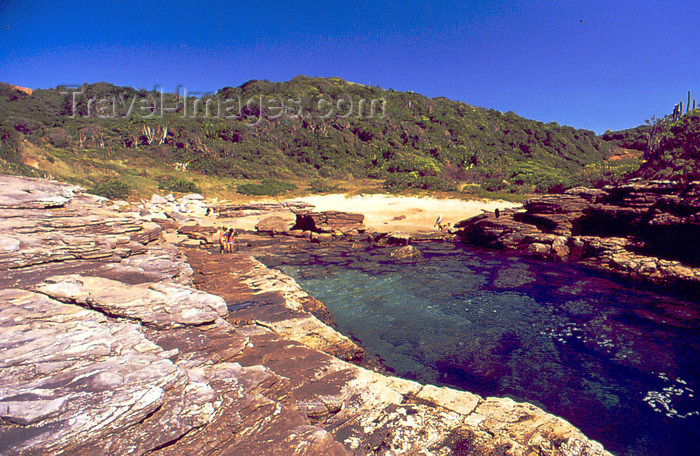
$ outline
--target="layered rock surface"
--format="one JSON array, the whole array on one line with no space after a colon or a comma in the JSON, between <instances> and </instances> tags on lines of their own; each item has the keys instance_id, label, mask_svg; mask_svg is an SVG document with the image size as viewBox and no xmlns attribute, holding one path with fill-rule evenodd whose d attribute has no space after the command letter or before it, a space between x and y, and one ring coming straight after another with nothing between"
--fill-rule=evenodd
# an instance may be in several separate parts
<instances>
[{"instance_id":1,"label":"layered rock surface","mask_svg":"<svg viewBox=\"0 0 700 456\"><path fill-rule=\"evenodd\" d=\"M528 201L522 210L506 210L499 214L487 213L461 222L457 225L461 238L469 243L516 250L524 254L541 258L562 261L576 261L587 266L627 277L663 284L678 284L700 287L700 181L684 185L665 181L653 181L646 183L637 182L619 186L610 186L600 190L574 188L561 195L547 195Z\"/></svg>"},{"instance_id":2,"label":"layered rock surface","mask_svg":"<svg viewBox=\"0 0 700 456\"><path fill-rule=\"evenodd\" d=\"M0 236L3 240L0 301L0 455L92 454L233 455L457 454L464 455L598 455L609 454L570 424L531 405L498 398L482 398L472 394L389 377L344 361L360 359L363 350L314 316L327 317L322 305L307 294L291 279L246 255L223 255L198 248L187 252L189 259L159 238L160 227L138 221L108 202L57 183L1 177ZM51 195L66 195L59 202Z\"/></svg>"}]
</instances>

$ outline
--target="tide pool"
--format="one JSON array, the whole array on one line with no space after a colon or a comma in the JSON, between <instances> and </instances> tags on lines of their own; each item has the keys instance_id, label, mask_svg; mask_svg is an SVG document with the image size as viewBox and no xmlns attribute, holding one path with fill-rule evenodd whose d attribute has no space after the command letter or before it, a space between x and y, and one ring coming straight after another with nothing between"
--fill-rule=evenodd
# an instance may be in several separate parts
<instances>
[{"instance_id":1,"label":"tide pool","mask_svg":"<svg viewBox=\"0 0 700 456\"><path fill-rule=\"evenodd\" d=\"M292 252L283 259L276 257L274 266L296 279L305 290L325 304L332 313L341 331L358 339L367 350L379 356L386 367L402 377L424 382L463 389L485 396L507 396L532 403L571 422L614 453L622 455L687 455L700 453L696 432L700 427L699 372L700 350L700 305L694 297L676 295L612 279L568 265L533 261L501 253L471 248L447 249L421 246L425 258L416 262L392 263L370 249L314 258L299 265Z\"/></svg>"}]
</instances>

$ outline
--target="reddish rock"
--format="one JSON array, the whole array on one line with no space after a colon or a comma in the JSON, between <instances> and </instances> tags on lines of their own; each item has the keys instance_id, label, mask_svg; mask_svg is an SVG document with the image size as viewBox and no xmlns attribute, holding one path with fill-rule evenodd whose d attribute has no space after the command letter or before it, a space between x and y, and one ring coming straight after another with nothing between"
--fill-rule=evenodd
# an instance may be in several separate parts
<instances>
[{"instance_id":1,"label":"reddish rock","mask_svg":"<svg viewBox=\"0 0 700 456\"><path fill-rule=\"evenodd\" d=\"M293 228L308 231L329 233L338 230L344 233L354 230L364 230L364 215L360 214L337 211L312 212L310 211L293 211L296 215L296 223Z\"/></svg>"},{"instance_id":2,"label":"reddish rock","mask_svg":"<svg viewBox=\"0 0 700 456\"><path fill-rule=\"evenodd\" d=\"M526 202L524 212L504 211L499 219L488 213L461 222L455 227L460 228L459 236L466 242L517 250L527 255L557 260L582 261L587 265L618 274L659 283L688 283L700 286L700 244L693 241L700 238L700 181L684 185L667 181L653 181L645 183L638 182L596 190L581 188L570 189L564 195L545 195Z\"/></svg>"}]
</instances>

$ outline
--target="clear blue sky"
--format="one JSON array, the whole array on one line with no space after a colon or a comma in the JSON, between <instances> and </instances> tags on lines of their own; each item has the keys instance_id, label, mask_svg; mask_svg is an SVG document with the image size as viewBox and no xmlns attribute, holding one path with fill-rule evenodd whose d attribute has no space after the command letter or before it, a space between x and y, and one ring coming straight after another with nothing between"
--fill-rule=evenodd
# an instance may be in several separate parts
<instances>
[{"instance_id":1,"label":"clear blue sky","mask_svg":"<svg viewBox=\"0 0 700 456\"><path fill-rule=\"evenodd\" d=\"M692 89L700 100L700 1L696 0L587 0L421 2L403 1L249 1L239 2L150 1L130 2L94 1L55 2L0 0L0 81L37 89L102 81L150 89L159 86L174 92L179 84L191 91L205 92L255 79L286 81L299 74L327 77L336 76L350 81L463 101L469 104L516 113L529 118L590 129L600 132L637 126L652 115L664 115Z\"/></svg>"}]
</instances>

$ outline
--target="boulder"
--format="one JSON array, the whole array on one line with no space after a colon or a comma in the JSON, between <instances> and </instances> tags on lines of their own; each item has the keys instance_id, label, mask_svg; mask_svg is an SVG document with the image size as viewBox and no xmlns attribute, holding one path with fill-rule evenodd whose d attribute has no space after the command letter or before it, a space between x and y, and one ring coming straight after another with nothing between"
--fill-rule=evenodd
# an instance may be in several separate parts
<instances>
[{"instance_id":1,"label":"boulder","mask_svg":"<svg viewBox=\"0 0 700 456\"><path fill-rule=\"evenodd\" d=\"M209 385L191 379L185 369L174 364L171 359L178 351L167 351L146 338L137 325L108 318L99 312L59 302L40 294L17 290L1 290L0 299L4 304L0 314L0 345L11 348L4 351L0 366L3 397L12 399L0 402L0 418L4 421L0 431L0 448L3 454L142 454L208 423L213 419L218 407L216 394Z\"/></svg>"},{"instance_id":2,"label":"boulder","mask_svg":"<svg viewBox=\"0 0 700 456\"><path fill-rule=\"evenodd\" d=\"M290 229L290 223L282 217L278 216L271 216L265 218L256 224L255 228L258 232L272 235L277 234L287 233Z\"/></svg>"},{"instance_id":3,"label":"boulder","mask_svg":"<svg viewBox=\"0 0 700 456\"><path fill-rule=\"evenodd\" d=\"M364 230L364 215L360 214L337 211L327 211L321 212L301 211L295 210L296 218L296 222L293 229L298 229L319 232L331 232L338 230L344 233L354 229L359 230Z\"/></svg>"},{"instance_id":4,"label":"boulder","mask_svg":"<svg viewBox=\"0 0 700 456\"><path fill-rule=\"evenodd\" d=\"M590 205L589 201L582 197L577 195L567 194L557 194L553 195L545 195L528 201L524 204L524 208L530 213L545 214L551 214L580 213Z\"/></svg>"},{"instance_id":5,"label":"boulder","mask_svg":"<svg viewBox=\"0 0 700 456\"><path fill-rule=\"evenodd\" d=\"M13 237L0 237L0 253L9 253L18 251L20 246L20 240Z\"/></svg>"},{"instance_id":6,"label":"boulder","mask_svg":"<svg viewBox=\"0 0 700 456\"><path fill-rule=\"evenodd\" d=\"M700 284L700 244L688 241L700 237L700 183L681 184L669 181L636 182L601 189L572 188L562 195L546 195L530 200L524 205L525 211L504 211L499 219L488 213L458 223L459 235L464 242L516 250L527 255L562 261L580 261L589 266L628 277L647 280L657 283L681 283L696 286ZM658 257L669 259L669 264L657 261ZM686 267L699 273L687 273Z\"/></svg>"},{"instance_id":7,"label":"boulder","mask_svg":"<svg viewBox=\"0 0 700 456\"><path fill-rule=\"evenodd\" d=\"M151 198L150 203L155 204L165 204L169 201L167 199L159 195L155 194L153 194Z\"/></svg>"},{"instance_id":8,"label":"boulder","mask_svg":"<svg viewBox=\"0 0 700 456\"><path fill-rule=\"evenodd\" d=\"M84 277L76 275L52 277L35 286L36 290L54 299L64 302L100 310L109 315L138 321L147 326L162 328L173 328L191 325L196 326L213 322L219 317L225 317L227 313L226 303L221 298L174 284L145 284L129 286L112 280L98 277Z\"/></svg>"},{"instance_id":9,"label":"boulder","mask_svg":"<svg viewBox=\"0 0 700 456\"><path fill-rule=\"evenodd\" d=\"M320 233L312 232L310 237L310 241L314 243L329 243L333 241L333 235L330 233Z\"/></svg>"}]
</instances>

